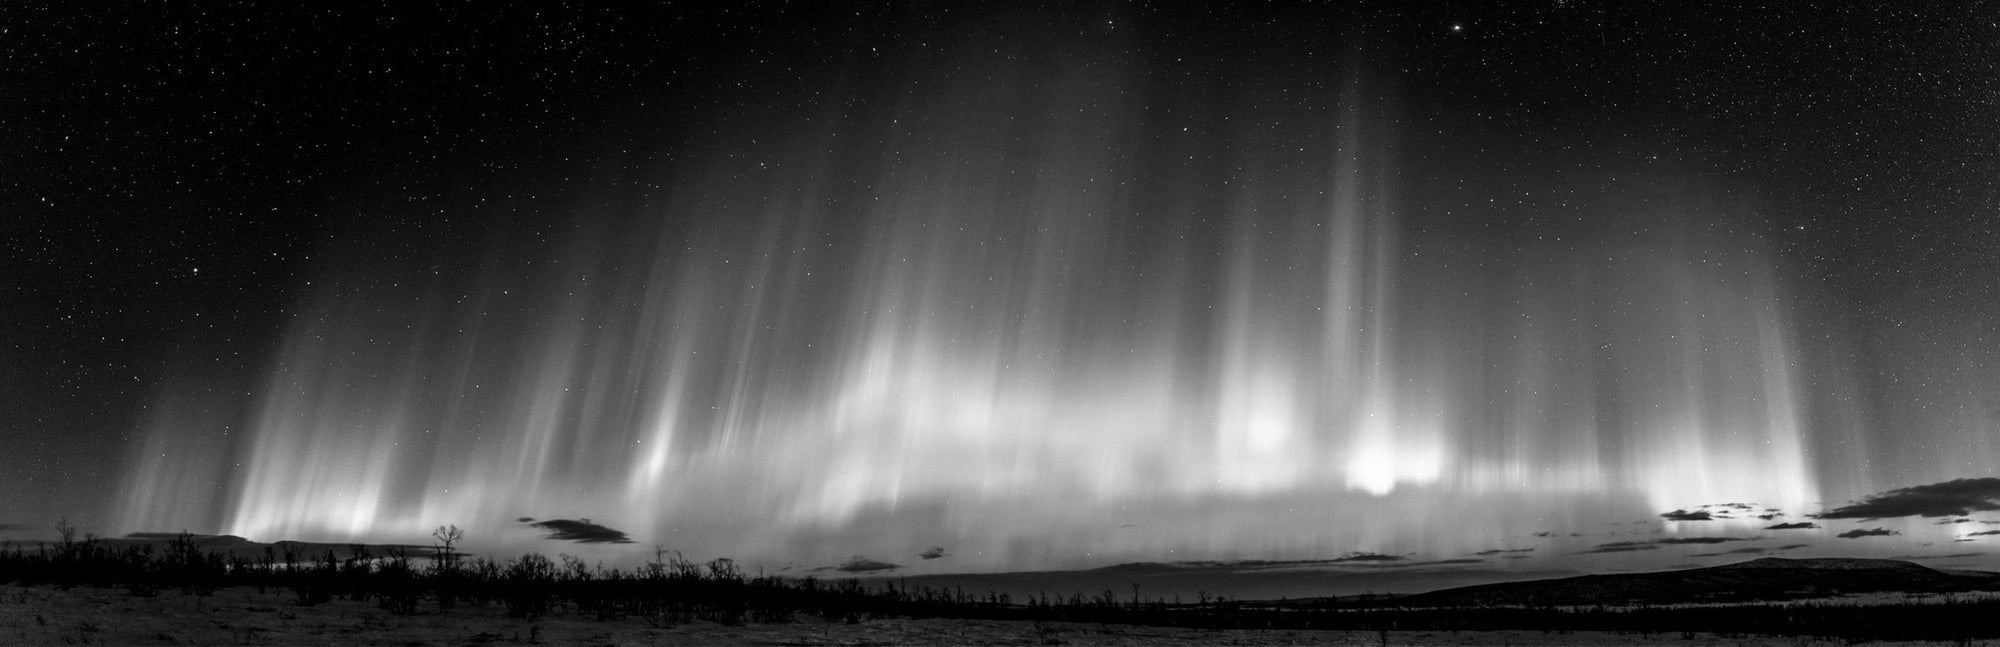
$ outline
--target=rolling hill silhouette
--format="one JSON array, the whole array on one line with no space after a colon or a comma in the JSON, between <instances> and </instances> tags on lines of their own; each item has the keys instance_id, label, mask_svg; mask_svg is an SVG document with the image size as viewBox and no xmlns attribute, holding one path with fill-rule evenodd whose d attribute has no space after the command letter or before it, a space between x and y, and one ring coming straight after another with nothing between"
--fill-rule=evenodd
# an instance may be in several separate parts
<instances>
[{"instance_id":1,"label":"rolling hill silhouette","mask_svg":"<svg viewBox=\"0 0 2000 647\"><path fill-rule=\"evenodd\" d=\"M1770 601L1866 593L1901 592L1932 593L2000 590L2000 573L1977 571L1942 571L1905 561L1885 559L1832 558L1795 559L1767 557L1734 564L1675 571L1596 575L1468 586L1403 597L1386 603L1398 606L1571 606Z\"/></svg>"}]
</instances>

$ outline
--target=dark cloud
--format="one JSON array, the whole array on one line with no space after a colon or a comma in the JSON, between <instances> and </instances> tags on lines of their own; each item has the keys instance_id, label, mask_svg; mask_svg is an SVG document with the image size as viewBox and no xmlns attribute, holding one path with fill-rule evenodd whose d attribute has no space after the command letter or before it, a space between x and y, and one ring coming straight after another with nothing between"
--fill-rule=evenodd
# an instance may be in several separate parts
<instances>
[{"instance_id":1,"label":"dark cloud","mask_svg":"<svg viewBox=\"0 0 2000 647\"><path fill-rule=\"evenodd\" d=\"M1987 553L1971 552L1966 553L1960 553L1940 555L1899 555L1890 559L1913 560L1959 559L1961 558L1984 557Z\"/></svg>"},{"instance_id":2,"label":"dark cloud","mask_svg":"<svg viewBox=\"0 0 2000 647\"><path fill-rule=\"evenodd\" d=\"M1845 539L1853 539L1862 537L1879 536L1889 536L1900 535L1900 532L1877 527L1873 529L1857 529L1844 532L1837 535L1837 537Z\"/></svg>"},{"instance_id":3,"label":"dark cloud","mask_svg":"<svg viewBox=\"0 0 2000 647\"><path fill-rule=\"evenodd\" d=\"M1534 534L1535 537L1548 537L1552 536L1552 533L1547 531L1542 531Z\"/></svg>"},{"instance_id":4,"label":"dark cloud","mask_svg":"<svg viewBox=\"0 0 2000 647\"><path fill-rule=\"evenodd\" d=\"M1948 525L1970 523L1975 520L1968 518L1958 518L1956 519L1944 519L1936 522L1936 525Z\"/></svg>"},{"instance_id":5,"label":"dark cloud","mask_svg":"<svg viewBox=\"0 0 2000 647\"><path fill-rule=\"evenodd\" d=\"M1810 544L1790 544L1769 549L1773 551L1785 551L1808 547Z\"/></svg>"},{"instance_id":6,"label":"dark cloud","mask_svg":"<svg viewBox=\"0 0 2000 647\"><path fill-rule=\"evenodd\" d=\"M1445 566L1450 565L1484 564L1486 560L1470 558L1454 558L1440 560L1413 562L1391 565L1397 567Z\"/></svg>"},{"instance_id":7,"label":"dark cloud","mask_svg":"<svg viewBox=\"0 0 2000 647\"><path fill-rule=\"evenodd\" d=\"M1767 513L1765 514L1755 515L1756 518L1768 521L1784 515L1781 513Z\"/></svg>"},{"instance_id":8,"label":"dark cloud","mask_svg":"<svg viewBox=\"0 0 2000 647\"><path fill-rule=\"evenodd\" d=\"M1656 543L1666 545L1699 544L1712 544L1743 541L1755 541L1763 538L1757 537L1672 537L1656 540Z\"/></svg>"},{"instance_id":9,"label":"dark cloud","mask_svg":"<svg viewBox=\"0 0 2000 647\"><path fill-rule=\"evenodd\" d=\"M1352 552L1327 561L1334 563L1357 562L1374 562L1403 561L1408 558L1403 556L1366 552Z\"/></svg>"},{"instance_id":10,"label":"dark cloud","mask_svg":"<svg viewBox=\"0 0 2000 647\"><path fill-rule=\"evenodd\" d=\"M1688 511L1686 510L1676 509L1676 510L1660 514L1659 517L1672 521L1707 521L1715 519L1710 512L1703 510Z\"/></svg>"},{"instance_id":11,"label":"dark cloud","mask_svg":"<svg viewBox=\"0 0 2000 647\"><path fill-rule=\"evenodd\" d=\"M1991 530L1989 531L1984 531L1969 533L1967 537L1985 536L2000 535L2000 530Z\"/></svg>"},{"instance_id":12,"label":"dark cloud","mask_svg":"<svg viewBox=\"0 0 2000 647\"><path fill-rule=\"evenodd\" d=\"M886 571L901 568L899 564L884 562L857 555L846 562L834 568L834 570L851 573L862 573Z\"/></svg>"},{"instance_id":13,"label":"dark cloud","mask_svg":"<svg viewBox=\"0 0 2000 647\"><path fill-rule=\"evenodd\" d=\"M1790 522L1788 523L1780 523L1765 527L1766 530L1782 530L1805 529L1815 529L1821 527L1813 522Z\"/></svg>"},{"instance_id":14,"label":"dark cloud","mask_svg":"<svg viewBox=\"0 0 2000 647\"><path fill-rule=\"evenodd\" d=\"M1668 537L1646 541L1625 541L1600 544L1580 554L1632 552L1657 549L1661 546L1680 545L1708 545L1732 542L1755 541L1765 539L1761 537ZM1696 557L1720 555L1726 553L1706 553L1691 555ZM1731 552L1757 552L1760 548L1748 548Z\"/></svg>"},{"instance_id":15,"label":"dark cloud","mask_svg":"<svg viewBox=\"0 0 2000 647\"><path fill-rule=\"evenodd\" d=\"M1960 479L1893 490L1869 496L1860 501L1815 515L1820 518L1833 519L1874 519L1913 516L1932 517L1963 516L1975 511L2000 511L2000 478L1987 477Z\"/></svg>"},{"instance_id":16,"label":"dark cloud","mask_svg":"<svg viewBox=\"0 0 2000 647\"><path fill-rule=\"evenodd\" d=\"M1583 551L1579 554L1613 553L1632 552L1658 549L1658 545L1651 542L1626 541L1624 542L1613 542L1596 546L1589 550Z\"/></svg>"},{"instance_id":17,"label":"dark cloud","mask_svg":"<svg viewBox=\"0 0 2000 647\"><path fill-rule=\"evenodd\" d=\"M590 544L620 544L633 543L626 533L592 522L588 519L573 520L563 519L553 519L544 521L528 522L526 525L548 531L546 539L569 541Z\"/></svg>"},{"instance_id":18,"label":"dark cloud","mask_svg":"<svg viewBox=\"0 0 2000 647\"><path fill-rule=\"evenodd\" d=\"M1490 549L1477 552L1472 554L1478 556L1487 556L1517 553L1526 553L1534 551L1534 546L1529 548L1509 549Z\"/></svg>"},{"instance_id":19,"label":"dark cloud","mask_svg":"<svg viewBox=\"0 0 2000 647\"><path fill-rule=\"evenodd\" d=\"M1766 549L1758 547L1747 547L1726 551L1710 553L1697 553L1688 555L1691 557L1714 557L1734 555L1759 554L1765 553Z\"/></svg>"},{"instance_id":20,"label":"dark cloud","mask_svg":"<svg viewBox=\"0 0 2000 647\"><path fill-rule=\"evenodd\" d=\"M948 556L946 550L940 546L935 546L919 554L922 559L929 560L936 559Z\"/></svg>"}]
</instances>

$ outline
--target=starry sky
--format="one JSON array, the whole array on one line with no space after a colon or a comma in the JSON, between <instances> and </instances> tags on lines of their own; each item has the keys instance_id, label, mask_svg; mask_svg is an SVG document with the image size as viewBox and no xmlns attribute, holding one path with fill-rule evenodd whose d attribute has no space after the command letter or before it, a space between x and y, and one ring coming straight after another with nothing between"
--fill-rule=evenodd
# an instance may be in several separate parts
<instances>
[{"instance_id":1,"label":"starry sky","mask_svg":"<svg viewBox=\"0 0 2000 647\"><path fill-rule=\"evenodd\" d=\"M1438 560L1577 554L1619 565L1737 547L1891 555L1985 547L1999 498L2000 428L2000 7L1987 3L1706 5L1556 1L1499 3L1029 4L885 3L265 7L0 5L0 352L0 530L29 538L62 516L103 534L186 529L263 538L408 540L451 522L498 546L532 545L521 518L588 517L651 544L779 562L830 563L858 554L948 568L1074 567L1143 559Z\"/></svg>"}]
</instances>

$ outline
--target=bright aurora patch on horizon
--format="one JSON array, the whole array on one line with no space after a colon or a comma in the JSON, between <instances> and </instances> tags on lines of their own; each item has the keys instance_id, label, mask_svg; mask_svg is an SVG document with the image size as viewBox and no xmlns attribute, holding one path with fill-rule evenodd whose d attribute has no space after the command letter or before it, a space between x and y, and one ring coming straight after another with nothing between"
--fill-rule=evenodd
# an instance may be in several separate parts
<instances>
[{"instance_id":1,"label":"bright aurora patch on horizon","mask_svg":"<svg viewBox=\"0 0 2000 647\"><path fill-rule=\"evenodd\" d=\"M376 23L333 28L308 15L215 20L225 32L296 19L299 42L213 40L264 54L205 83L217 108L169 108L133 159L220 193L199 195L151 178L90 188L66 171L30 176L23 283L7 323L14 366L50 366L7 379L9 468L39 478L7 500L3 522L22 528L65 515L109 532L181 530L275 539L419 541L444 523L466 528L474 550L541 547L532 518L635 542L587 547L608 559L651 557L653 546L774 565L885 558L935 571L1089 567L1129 561L1508 558L1633 566L1728 554L1990 554L2000 516L2000 285L1995 16L1985 13L1675 15L1578 1L1454 14L1309 8L1179 15L1151 9L732 15L412 16L447 35L437 42ZM125 159L116 147L65 152L65 116L41 123L36 155ZM231 124L213 145L186 144L177 122ZM173 106L176 94L115 78L101 83ZM1822 53L1796 54L1811 29L1848 36ZM120 55L143 56L149 27L127 23ZM351 37L385 49L373 58L331 52ZM51 234L76 213L97 238ZM141 215L193 223L120 227ZM515 52L510 33L544 48Z\"/></svg>"}]
</instances>

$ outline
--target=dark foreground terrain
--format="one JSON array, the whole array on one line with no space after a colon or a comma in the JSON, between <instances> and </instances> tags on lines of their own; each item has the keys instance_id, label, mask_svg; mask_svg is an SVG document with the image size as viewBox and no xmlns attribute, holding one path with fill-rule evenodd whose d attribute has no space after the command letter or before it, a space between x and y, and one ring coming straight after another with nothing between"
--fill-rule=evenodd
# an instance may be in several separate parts
<instances>
[{"instance_id":1,"label":"dark foreground terrain","mask_svg":"<svg viewBox=\"0 0 2000 647\"><path fill-rule=\"evenodd\" d=\"M1979 572L1946 572L1894 560L1755 560L1727 566L1652 573L1585 576L1456 588L1405 597L1358 596L1249 601L1206 598L1183 603L1108 590L1022 596L896 581L749 576L726 558L697 563L666 553L634 570L603 569L565 555L555 561L534 553L502 561L468 558L443 542L418 556L408 547L273 545L257 550L217 550L215 539L184 535L140 541L73 540L0 551L0 644L752 644L775 645L938 644L1352 644L1854 644L1877 641L2000 644L1999 575Z\"/></svg>"},{"instance_id":2,"label":"dark foreground terrain","mask_svg":"<svg viewBox=\"0 0 2000 647\"><path fill-rule=\"evenodd\" d=\"M396 615L367 602L340 600L304 607L283 596L242 588L222 589L207 597L172 593L141 599L113 589L0 586L0 644L39 645L587 645L1180 645L1657 645L1663 647L1737 645L1848 645L1854 640L1724 633L1501 630L1485 631L1238 629L1210 629L1071 622L884 617L847 622L806 616L779 623L726 624L705 620L670 623L633 617L607 621L565 612L531 618L510 617L503 608L479 607ZM1898 645L2000 645L2000 640L1903 642Z\"/></svg>"}]
</instances>

